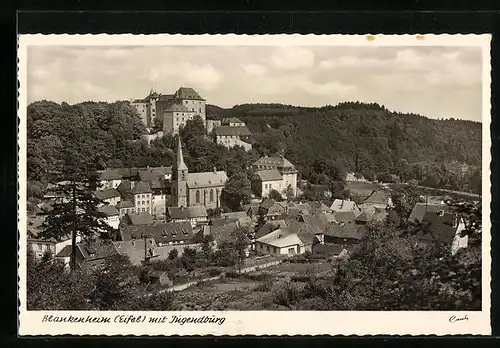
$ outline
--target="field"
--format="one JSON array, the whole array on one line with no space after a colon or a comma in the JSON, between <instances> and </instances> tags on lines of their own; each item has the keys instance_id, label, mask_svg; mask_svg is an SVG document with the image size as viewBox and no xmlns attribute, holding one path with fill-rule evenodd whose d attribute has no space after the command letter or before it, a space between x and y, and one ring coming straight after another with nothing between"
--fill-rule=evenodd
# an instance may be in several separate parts
<instances>
[{"instance_id":1,"label":"field","mask_svg":"<svg viewBox=\"0 0 500 348\"><path fill-rule=\"evenodd\" d=\"M326 263L318 263L308 264L287 262L282 264L270 267L262 271L246 273L247 274L229 274L224 278L199 284L177 293L175 299L175 306L181 310L278 310L287 308L277 305L273 301L273 286L281 281L288 279L296 283L299 287L303 286L308 277L313 275L319 277L333 275L333 265Z\"/></svg>"},{"instance_id":2,"label":"field","mask_svg":"<svg viewBox=\"0 0 500 348\"><path fill-rule=\"evenodd\" d=\"M379 185L375 183L355 182L347 182L345 186L345 189L347 189L351 191L351 193L360 196L364 197L368 197L372 192L374 190L380 189Z\"/></svg>"}]
</instances>

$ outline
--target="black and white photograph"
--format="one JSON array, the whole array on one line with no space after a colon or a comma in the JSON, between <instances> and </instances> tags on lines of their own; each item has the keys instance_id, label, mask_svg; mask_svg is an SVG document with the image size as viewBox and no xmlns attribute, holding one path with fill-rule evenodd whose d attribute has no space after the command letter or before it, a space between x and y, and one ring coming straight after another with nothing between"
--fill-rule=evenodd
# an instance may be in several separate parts
<instances>
[{"instance_id":1,"label":"black and white photograph","mask_svg":"<svg viewBox=\"0 0 500 348\"><path fill-rule=\"evenodd\" d=\"M112 324L145 320L144 326L163 321L179 328L201 332L220 329L227 333L239 322L239 332L255 333L268 319L266 333L291 313L307 313L308 318L290 325L327 329L326 315L360 315L406 315L419 311L423 330L430 330L424 315L442 312L438 332L488 332L489 314L490 227L489 216L489 97L489 36L440 37L416 35L403 39L396 36L337 36L338 40L294 38L290 36L211 38L164 37L142 43L140 38L94 38L90 35L46 39L41 35L26 38L20 53L20 166L19 267L21 312L44 314L24 321L28 332L46 324L66 334L70 323L89 323L88 312L110 317ZM115 332L126 332L131 324Z\"/></svg>"}]
</instances>

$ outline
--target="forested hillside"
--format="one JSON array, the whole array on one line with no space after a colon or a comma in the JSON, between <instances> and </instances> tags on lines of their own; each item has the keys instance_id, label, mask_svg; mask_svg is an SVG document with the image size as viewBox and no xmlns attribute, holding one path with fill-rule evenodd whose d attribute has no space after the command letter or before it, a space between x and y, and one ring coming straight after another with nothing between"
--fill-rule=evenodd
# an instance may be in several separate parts
<instances>
[{"instance_id":1,"label":"forested hillside","mask_svg":"<svg viewBox=\"0 0 500 348\"><path fill-rule=\"evenodd\" d=\"M237 117L246 122L253 135L256 149L261 153L271 153L282 151L289 160L296 164L304 177L319 182L326 180L321 174L327 168L365 173L397 173L408 179L423 180L430 175L430 183L460 189L477 171L481 163L481 123L461 120L433 120L419 115L390 112L384 107L377 104L366 104L354 102L319 108L304 108L278 104L250 104L238 105L230 109L224 109L211 105L207 106L207 113L209 118Z\"/></svg>"},{"instance_id":2,"label":"forested hillside","mask_svg":"<svg viewBox=\"0 0 500 348\"><path fill-rule=\"evenodd\" d=\"M225 109L210 105L206 107L208 118L238 117L246 122L253 135L254 150L247 154L241 149L228 150L204 137L194 135L204 131L198 126L181 132L188 164L191 171L211 171L214 166L232 173L240 171L261 155L281 152L298 167L300 176L317 184L328 184L332 178L337 180L345 171L354 171L369 177L389 173L400 174L404 180L414 179L427 185L453 189L467 188L476 192L480 191L481 135L481 123L457 120L432 120L419 115L394 113L377 104L364 104L355 102L317 108L305 108L276 104L247 104ZM136 111L126 102L88 102L72 105L41 101L30 104L27 111L28 143L28 179L46 182L63 179L58 169L69 151L82 161L101 169L106 167L171 165L175 159L176 142L170 135L154 142L149 146L139 138L146 131Z\"/></svg>"}]
</instances>

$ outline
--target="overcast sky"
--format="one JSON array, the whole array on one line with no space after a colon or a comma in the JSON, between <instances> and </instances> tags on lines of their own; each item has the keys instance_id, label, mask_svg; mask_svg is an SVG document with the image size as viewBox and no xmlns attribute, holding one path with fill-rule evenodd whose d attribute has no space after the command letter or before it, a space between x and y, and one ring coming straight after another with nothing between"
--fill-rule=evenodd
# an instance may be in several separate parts
<instances>
[{"instance_id":1,"label":"overcast sky","mask_svg":"<svg viewBox=\"0 0 500 348\"><path fill-rule=\"evenodd\" d=\"M481 48L447 47L322 47L202 46L134 47L30 46L28 53L28 102L45 99L59 102L65 101L71 104L89 100L98 101L111 101L145 97L153 86L158 93L171 94L181 86L194 88L211 104L226 107L244 103L268 102L307 106L321 106L346 101L378 102L391 110L419 113L430 118L456 118L481 121Z\"/></svg>"}]
</instances>

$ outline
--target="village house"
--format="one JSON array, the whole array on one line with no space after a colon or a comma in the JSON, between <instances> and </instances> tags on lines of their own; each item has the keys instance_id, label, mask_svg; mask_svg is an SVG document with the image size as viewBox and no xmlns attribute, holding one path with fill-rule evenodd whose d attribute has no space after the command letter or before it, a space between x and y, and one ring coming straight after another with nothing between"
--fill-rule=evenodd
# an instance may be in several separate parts
<instances>
[{"instance_id":1,"label":"village house","mask_svg":"<svg viewBox=\"0 0 500 348\"><path fill-rule=\"evenodd\" d=\"M311 257L313 259L317 259L331 261L339 259L344 258L348 255L348 251L343 245L333 244L326 244L318 243L313 245Z\"/></svg>"},{"instance_id":2,"label":"village house","mask_svg":"<svg viewBox=\"0 0 500 348\"><path fill-rule=\"evenodd\" d=\"M359 207L362 212L366 212L368 216L372 217L374 220L378 220L380 221L384 220L387 214L386 210L394 207L390 193L382 190L375 190Z\"/></svg>"},{"instance_id":3,"label":"village house","mask_svg":"<svg viewBox=\"0 0 500 348\"><path fill-rule=\"evenodd\" d=\"M132 265L137 266L144 265L145 262L152 260L157 260L155 250L157 246L153 238L139 238L135 239L132 239L112 242L120 256L123 255L128 257Z\"/></svg>"},{"instance_id":4,"label":"village house","mask_svg":"<svg viewBox=\"0 0 500 348\"><path fill-rule=\"evenodd\" d=\"M246 126L218 126L213 129L215 140L217 144L222 145L228 148L232 148L236 146L241 146L247 151L251 151L252 147L250 140L251 133Z\"/></svg>"},{"instance_id":5,"label":"village house","mask_svg":"<svg viewBox=\"0 0 500 348\"><path fill-rule=\"evenodd\" d=\"M341 225L337 224L331 224L327 226L324 235L324 244L349 245L358 244L364 237L366 233L366 227L362 225L350 224L345 224Z\"/></svg>"},{"instance_id":6,"label":"village house","mask_svg":"<svg viewBox=\"0 0 500 348\"><path fill-rule=\"evenodd\" d=\"M334 213L339 212L347 212L351 211L352 212L356 215L360 214L362 212L360 210L354 201L342 199L335 199L331 205L330 208Z\"/></svg>"},{"instance_id":7,"label":"village house","mask_svg":"<svg viewBox=\"0 0 500 348\"><path fill-rule=\"evenodd\" d=\"M110 258L118 254L112 242L98 241L100 242L86 242L78 243L75 256L76 262L82 269L87 270L93 270L97 269L103 265L106 259ZM60 253L62 254L55 259L60 258L67 260L67 248Z\"/></svg>"},{"instance_id":8,"label":"village house","mask_svg":"<svg viewBox=\"0 0 500 348\"><path fill-rule=\"evenodd\" d=\"M154 219L152 215L146 212L137 213L135 212L130 212L125 215L125 216L120 224L124 226L129 225L139 226L140 225L150 225L154 223Z\"/></svg>"},{"instance_id":9,"label":"village house","mask_svg":"<svg viewBox=\"0 0 500 348\"><path fill-rule=\"evenodd\" d=\"M252 189L255 194L260 197L264 197L268 195L271 190L274 189L281 193L285 192L290 186L292 195L295 197L297 193L297 174L298 172L292 163L282 156L271 157L265 156L255 162L252 167L255 172L255 174L252 179Z\"/></svg>"},{"instance_id":10,"label":"village house","mask_svg":"<svg viewBox=\"0 0 500 348\"><path fill-rule=\"evenodd\" d=\"M115 229L119 229L120 218L120 214L116 207L112 205L103 205L98 208L99 212L105 215L104 221L111 227Z\"/></svg>"},{"instance_id":11,"label":"village house","mask_svg":"<svg viewBox=\"0 0 500 348\"><path fill-rule=\"evenodd\" d=\"M121 182L122 178L122 176L119 170L113 169L107 169L102 171L98 171L98 176L101 187L102 190L110 188L115 189L118 187Z\"/></svg>"},{"instance_id":12,"label":"village house","mask_svg":"<svg viewBox=\"0 0 500 348\"><path fill-rule=\"evenodd\" d=\"M263 215L268 219L274 219L279 216L287 214L288 210L287 202L283 201L284 202L278 202L266 197L260 204L258 208L258 214Z\"/></svg>"},{"instance_id":13,"label":"village house","mask_svg":"<svg viewBox=\"0 0 500 348\"><path fill-rule=\"evenodd\" d=\"M121 196L119 192L116 188L105 188L107 189L95 191L94 194L99 200L106 204L112 205L116 205L120 202L121 198Z\"/></svg>"},{"instance_id":14,"label":"village house","mask_svg":"<svg viewBox=\"0 0 500 348\"><path fill-rule=\"evenodd\" d=\"M206 128L207 134L212 134L213 130L217 127L222 125L221 120L217 120L207 119L206 122Z\"/></svg>"},{"instance_id":15,"label":"village house","mask_svg":"<svg viewBox=\"0 0 500 348\"><path fill-rule=\"evenodd\" d=\"M134 199L134 203L137 213L142 212L152 213L152 191L148 183L144 181L139 181L133 186L132 192Z\"/></svg>"},{"instance_id":16,"label":"village house","mask_svg":"<svg viewBox=\"0 0 500 348\"><path fill-rule=\"evenodd\" d=\"M190 173L184 161L182 151L181 143L179 138L177 157L177 164L175 173L175 177L172 182L172 192L175 198L177 207L189 207L202 206L208 209L215 209L220 207L220 197L225 184L228 178L225 171L217 171L215 167L212 172Z\"/></svg>"},{"instance_id":17,"label":"village house","mask_svg":"<svg viewBox=\"0 0 500 348\"><path fill-rule=\"evenodd\" d=\"M121 220L126 214L131 213L136 211L135 208L134 204L130 201L123 200L119 202L115 207L119 212L119 219Z\"/></svg>"},{"instance_id":18,"label":"village house","mask_svg":"<svg viewBox=\"0 0 500 348\"><path fill-rule=\"evenodd\" d=\"M205 206L193 206L191 207L171 207L167 208L167 218L169 221L178 222L186 221L190 222L193 228L200 224L204 224L208 223L208 215Z\"/></svg>"},{"instance_id":19,"label":"village house","mask_svg":"<svg viewBox=\"0 0 500 348\"><path fill-rule=\"evenodd\" d=\"M333 215L334 220L337 224L346 225L354 224L357 216L354 212L350 211L343 211L339 212L335 212Z\"/></svg>"}]
</instances>

